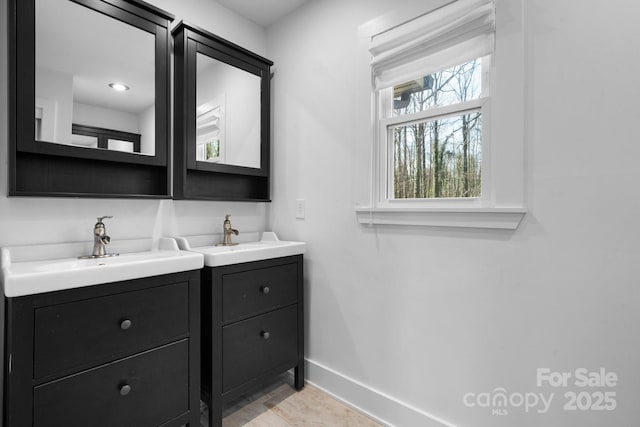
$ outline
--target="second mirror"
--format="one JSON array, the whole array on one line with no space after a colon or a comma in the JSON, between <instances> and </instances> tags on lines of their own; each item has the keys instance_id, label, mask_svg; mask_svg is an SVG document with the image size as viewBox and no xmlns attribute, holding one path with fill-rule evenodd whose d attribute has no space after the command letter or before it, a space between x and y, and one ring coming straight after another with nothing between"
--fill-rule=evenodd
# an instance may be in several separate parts
<instances>
[{"instance_id":1,"label":"second mirror","mask_svg":"<svg viewBox=\"0 0 640 427\"><path fill-rule=\"evenodd\" d=\"M181 22L173 31L175 55L175 82L174 197L195 199L269 201L270 112L270 69L272 62L200 28Z\"/></svg>"},{"instance_id":2,"label":"second mirror","mask_svg":"<svg viewBox=\"0 0 640 427\"><path fill-rule=\"evenodd\" d=\"M196 161L203 161L254 168L260 168L261 88L261 78L255 75L201 53L197 53L196 100Z\"/></svg>"}]
</instances>

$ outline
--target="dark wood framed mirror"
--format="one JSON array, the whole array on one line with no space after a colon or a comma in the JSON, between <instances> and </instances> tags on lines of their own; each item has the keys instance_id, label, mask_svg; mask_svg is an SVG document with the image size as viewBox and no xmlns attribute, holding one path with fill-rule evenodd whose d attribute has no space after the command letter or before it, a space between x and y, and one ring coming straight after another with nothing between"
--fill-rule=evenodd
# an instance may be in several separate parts
<instances>
[{"instance_id":1,"label":"dark wood framed mirror","mask_svg":"<svg viewBox=\"0 0 640 427\"><path fill-rule=\"evenodd\" d=\"M170 198L170 51L170 24L174 16L140 0L9 0L9 79L10 83L9 102L9 196L119 197Z\"/></svg>"},{"instance_id":2,"label":"dark wood framed mirror","mask_svg":"<svg viewBox=\"0 0 640 427\"><path fill-rule=\"evenodd\" d=\"M174 75L174 199L191 199L241 201L269 201L270 155L270 70L273 62L198 27L181 22L173 29L175 70Z\"/></svg>"}]
</instances>

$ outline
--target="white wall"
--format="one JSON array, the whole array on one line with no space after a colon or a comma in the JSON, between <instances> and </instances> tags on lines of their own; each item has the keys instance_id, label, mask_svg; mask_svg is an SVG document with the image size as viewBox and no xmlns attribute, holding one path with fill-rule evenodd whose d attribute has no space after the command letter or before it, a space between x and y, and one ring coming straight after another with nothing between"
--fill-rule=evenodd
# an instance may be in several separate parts
<instances>
[{"instance_id":1,"label":"white wall","mask_svg":"<svg viewBox=\"0 0 640 427\"><path fill-rule=\"evenodd\" d=\"M139 120L141 132L140 151L147 154L155 154L155 104L153 104L139 114Z\"/></svg>"},{"instance_id":2,"label":"white wall","mask_svg":"<svg viewBox=\"0 0 640 427\"><path fill-rule=\"evenodd\" d=\"M354 209L365 158L356 146L366 136L356 124L363 111L369 114L369 97L357 90L358 25L406 4L408 0L315 0L268 30L268 57L277 64L273 87L273 199L270 224L285 238L309 242L305 261L307 298L309 379L388 422L404 426L444 425L432 420L438 418L456 426L498 427L639 425L640 360L640 294L637 282L640 271L637 219L640 215L637 186L640 149L634 130L637 112L635 94L640 93L640 62L636 54L640 39L640 29L635 22L640 6L623 1L526 0L526 204L530 211L515 232L428 228L362 227L356 221ZM510 407L506 416L492 416L490 408L468 408L462 403L465 393L491 392L501 386L509 393L556 393L548 413L539 414ZM564 371L606 368L619 376L617 387L593 389L536 387L536 368ZM617 407L614 411L563 411L566 391L616 391ZM294 220L296 198L306 198L306 220Z\"/></svg>"},{"instance_id":3,"label":"white wall","mask_svg":"<svg viewBox=\"0 0 640 427\"><path fill-rule=\"evenodd\" d=\"M54 130L54 134L50 136L43 134L43 139L47 141L53 141L65 144L69 144L71 140L71 127L73 111L73 76L56 71L48 69L39 68L36 74L36 98L44 100L54 106L55 112L47 111L47 115L53 113L55 118Z\"/></svg>"},{"instance_id":4,"label":"white wall","mask_svg":"<svg viewBox=\"0 0 640 427\"><path fill-rule=\"evenodd\" d=\"M210 0L184 0L177 2L173 0L153 0L149 2L176 15L173 27L181 20L200 27L260 55L264 55L266 51L266 45L265 30L261 27L219 4Z\"/></svg>"},{"instance_id":5,"label":"white wall","mask_svg":"<svg viewBox=\"0 0 640 427\"><path fill-rule=\"evenodd\" d=\"M136 133L141 133L140 114L116 110L99 106L73 102L73 123L83 125L117 130L125 132Z\"/></svg>"}]
</instances>

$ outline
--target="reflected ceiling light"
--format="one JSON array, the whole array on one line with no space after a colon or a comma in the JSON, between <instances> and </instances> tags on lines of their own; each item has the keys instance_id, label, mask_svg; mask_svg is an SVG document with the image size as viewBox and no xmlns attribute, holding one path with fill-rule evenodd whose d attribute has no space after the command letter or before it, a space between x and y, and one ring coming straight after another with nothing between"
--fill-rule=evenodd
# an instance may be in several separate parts
<instances>
[{"instance_id":1,"label":"reflected ceiling light","mask_svg":"<svg viewBox=\"0 0 640 427\"><path fill-rule=\"evenodd\" d=\"M127 86L121 83L110 83L108 86L117 91L128 91L130 88Z\"/></svg>"}]
</instances>

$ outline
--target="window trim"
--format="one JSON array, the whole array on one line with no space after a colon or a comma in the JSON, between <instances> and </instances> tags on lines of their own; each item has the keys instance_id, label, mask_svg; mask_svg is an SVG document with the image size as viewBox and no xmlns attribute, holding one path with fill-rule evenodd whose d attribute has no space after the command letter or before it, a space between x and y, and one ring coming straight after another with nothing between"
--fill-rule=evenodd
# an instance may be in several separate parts
<instances>
[{"instance_id":1,"label":"window trim","mask_svg":"<svg viewBox=\"0 0 640 427\"><path fill-rule=\"evenodd\" d=\"M448 201L468 201L470 205L483 198L486 193L484 174L481 183L481 197L457 198L431 198L409 199L396 199L391 197L393 186L393 170L391 156L392 145L390 141L390 127L413 124L414 123L431 121L442 118L454 117L466 113L477 111L481 112L484 121L490 119L489 97L483 97L477 99L440 107L433 108L423 111L406 115L380 119L376 141L376 149L379 153L378 169L376 173L380 175L378 182L379 186L376 190L378 197L377 203L378 207L406 206L413 205L420 207L428 207L436 202L441 203ZM482 147L483 151L482 164L483 172L486 165L490 160L484 154L485 145L489 143L488 139L489 131L485 132L483 125L483 134Z\"/></svg>"},{"instance_id":2,"label":"window trim","mask_svg":"<svg viewBox=\"0 0 640 427\"><path fill-rule=\"evenodd\" d=\"M421 199L416 204L414 199L393 199L388 203L381 203L380 191L386 179L386 171L380 172L380 144L372 143L369 170L370 174L368 200L357 200L355 210L359 224L371 226L426 226L516 230L527 211L524 205L524 127L524 56L522 52L524 44L524 6L522 1L496 0L496 49L491 56L490 101L483 105L483 142L482 198L461 198ZM424 4L419 0L415 0L401 13L391 12L366 23L359 28L361 46L366 49L372 37L434 10L424 11ZM372 122L370 136L378 142L381 131L379 121L379 91L375 90L374 77L368 60L366 66L371 78ZM512 72L507 82L496 86L495 75L496 63L502 64L501 75ZM499 93L501 105L495 106L496 87ZM495 111L501 113L500 122L496 120ZM500 34L500 30L508 27L510 32ZM440 7L453 2L442 0ZM514 81L521 90L513 90ZM490 144L484 145L485 138L491 140ZM493 138L498 133L499 141ZM496 59L496 53L503 56ZM512 18L508 23L506 17Z\"/></svg>"},{"instance_id":3,"label":"window trim","mask_svg":"<svg viewBox=\"0 0 640 427\"><path fill-rule=\"evenodd\" d=\"M391 226L424 226L445 227L478 228L513 230L517 229L527 210L523 208L495 208L470 207L458 208L450 207L440 208L436 207L424 208L381 208L357 207L355 211L358 222L363 225L374 226L386 225Z\"/></svg>"}]
</instances>

